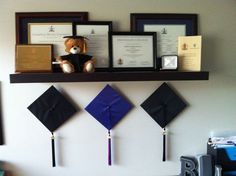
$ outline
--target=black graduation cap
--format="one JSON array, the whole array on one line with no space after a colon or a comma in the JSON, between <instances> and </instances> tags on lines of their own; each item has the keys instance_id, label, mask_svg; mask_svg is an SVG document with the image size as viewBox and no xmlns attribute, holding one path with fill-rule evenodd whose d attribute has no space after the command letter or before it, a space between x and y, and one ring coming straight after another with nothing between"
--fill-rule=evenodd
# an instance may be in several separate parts
<instances>
[{"instance_id":1,"label":"black graduation cap","mask_svg":"<svg viewBox=\"0 0 236 176\"><path fill-rule=\"evenodd\" d=\"M86 37L77 35L73 35L71 36L65 36L62 38L68 38L79 39L83 39L90 40Z\"/></svg>"},{"instance_id":2,"label":"black graduation cap","mask_svg":"<svg viewBox=\"0 0 236 176\"><path fill-rule=\"evenodd\" d=\"M52 164L54 168L56 165L55 159L54 138L53 132L57 129L67 120L78 111L77 110L54 86L52 86L48 89L30 105L29 104L28 108L38 119L52 134L51 143L52 141Z\"/></svg>"},{"instance_id":3,"label":"black graduation cap","mask_svg":"<svg viewBox=\"0 0 236 176\"><path fill-rule=\"evenodd\" d=\"M187 106L185 102L169 87L167 83L163 83L158 89L141 104L141 107L159 124L163 129L163 161L165 161L165 151L166 135L166 131L165 127L186 107Z\"/></svg>"}]
</instances>

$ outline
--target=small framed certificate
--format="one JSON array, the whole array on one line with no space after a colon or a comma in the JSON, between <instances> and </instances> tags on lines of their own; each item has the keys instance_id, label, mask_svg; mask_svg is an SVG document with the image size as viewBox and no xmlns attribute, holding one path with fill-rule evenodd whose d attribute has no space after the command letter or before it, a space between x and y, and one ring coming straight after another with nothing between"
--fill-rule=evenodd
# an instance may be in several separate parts
<instances>
[{"instance_id":1,"label":"small framed certificate","mask_svg":"<svg viewBox=\"0 0 236 176\"><path fill-rule=\"evenodd\" d=\"M88 50L87 54L93 56L95 59L95 63L96 71L108 71L109 67L109 34L112 30L112 22L110 21L91 21L87 22L78 22L74 23L73 28L74 33L75 31L75 35L85 36L88 40L87 39Z\"/></svg>"},{"instance_id":2,"label":"small framed certificate","mask_svg":"<svg viewBox=\"0 0 236 176\"><path fill-rule=\"evenodd\" d=\"M154 32L111 32L110 35L110 60L111 70L114 71L135 71L139 70L140 71L155 70L156 54L156 33Z\"/></svg>"},{"instance_id":3,"label":"small framed certificate","mask_svg":"<svg viewBox=\"0 0 236 176\"><path fill-rule=\"evenodd\" d=\"M33 45L16 45L16 54L15 71L18 72L52 72L52 56L53 50L52 45L40 44L42 45L37 45L31 44Z\"/></svg>"}]
</instances>

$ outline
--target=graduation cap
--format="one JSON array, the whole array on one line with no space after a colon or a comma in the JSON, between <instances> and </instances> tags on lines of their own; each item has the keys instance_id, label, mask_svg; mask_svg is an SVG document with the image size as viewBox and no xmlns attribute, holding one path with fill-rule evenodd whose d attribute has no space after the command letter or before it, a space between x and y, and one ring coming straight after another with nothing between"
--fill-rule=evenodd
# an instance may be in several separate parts
<instances>
[{"instance_id":1,"label":"graduation cap","mask_svg":"<svg viewBox=\"0 0 236 176\"><path fill-rule=\"evenodd\" d=\"M91 101L85 109L88 112L98 121L106 128L108 129L108 165L111 165L111 138L110 131L127 113L132 107L132 105L123 97L110 86L106 85L104 89Z\"/></svg>"},{"instance_id":2,"label":"graduation cap","mask_svg":"<svg viewBox=\"0 0 236 176\"><path fill-rule=\"evenodd\" d=\"M166 159L166 127L182 110L186 107L186 103L169 87L167 83L163 83L159 88L142 103L141 106L163 129L163 161L167 160Z\"/></svg>"},{"instance_id":3,"label":"graduation cap","mask_svg":"<svg viewBox=\"0 0 236 176\"><path fill-rule=\"evenodd\" d=\"M52 148L52 166L54 167L56 166L55 157L55 152L54 137L53 132L57 129L67 120L78 111L77 110L54 86L52 86L48 89L30 105L29 104L28 108L36 117L52 134L51 140Z\"/></svg>"},{"instance_id":4,"label":"graduation cap","mask_svg":"<svg viewBox=\"0 0 236 176\"><path fill-rule=\"evenodd\" d=\"M83 39L90 40L86 37L77 35L73 35L71 36L65 36L62 38L66 38L79 39Z\"/></svg>"}]
</instances>

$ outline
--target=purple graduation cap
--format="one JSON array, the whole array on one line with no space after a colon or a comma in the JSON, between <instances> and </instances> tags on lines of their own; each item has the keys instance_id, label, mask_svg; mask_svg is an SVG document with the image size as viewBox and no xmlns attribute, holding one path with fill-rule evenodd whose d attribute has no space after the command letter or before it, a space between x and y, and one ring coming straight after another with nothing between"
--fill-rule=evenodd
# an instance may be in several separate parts
<instances>
[{"instance_id":1,"label":"purple graduation cap","mask_svg":"<svg viewBox=\"0 0 236 176\"><path fill-rule=\"evenodd\" d=\"M186 103L169 87L167 83L163 83L160 87L141 104L141 107L159 124L163 129L163 159L161 160L165 161L166 159L166 128L164 128L186 107Z\"/></svg>"},{"instance_id":2,"label":"purple graduation cap","mask_svg":"<svg viewBox=\"0 0 236 176\"><path fill-rule=\"evenodd\" d=\"M52 134L51 140L52 148L52 166L55 167L56 165L55 156L55 152L54 137L53 132L57 129L73 115L77 112L77 110L54 86L52 86L48 89L30 105L29 104L28 108L36 117Z\"/></svg>"},{"instance_id":3,"label":"purple graduation cap","mask_svg":"<svg viewBox=\"0 0 236 176\"><path fill-rule=\"evenodd\" d=\"M91 101L85 109L88 112L98 121L106 128L108 129L108 165L111 165L111 139L110 130L127 114L129 110L131 110L132 106L129 102L110 86L106 85L104 89Z\"/></svg>"}]
</instances>

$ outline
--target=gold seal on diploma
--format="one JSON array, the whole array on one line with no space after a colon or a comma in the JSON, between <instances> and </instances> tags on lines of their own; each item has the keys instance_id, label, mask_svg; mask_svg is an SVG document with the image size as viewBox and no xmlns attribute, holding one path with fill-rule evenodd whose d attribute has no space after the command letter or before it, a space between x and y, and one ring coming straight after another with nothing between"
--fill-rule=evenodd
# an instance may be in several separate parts
<instances>
[{"instance_id":1,"label":"gold seal on diploma","mask_svg":"<svg viewBox=\"0 0 236 176\"><path fill-rule=\"evenodd\" d=\"M187 50L188 48L188 46L185 42L182 46L182 50Z\"/></svg>"}]
</instances>

